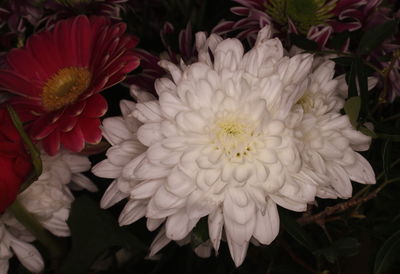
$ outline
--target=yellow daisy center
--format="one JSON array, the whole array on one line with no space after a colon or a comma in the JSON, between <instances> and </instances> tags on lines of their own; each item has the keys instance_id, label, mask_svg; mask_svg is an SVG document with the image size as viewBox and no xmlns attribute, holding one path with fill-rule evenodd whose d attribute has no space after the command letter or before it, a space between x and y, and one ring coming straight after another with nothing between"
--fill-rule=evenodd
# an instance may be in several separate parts
<instances>
[{"instance_id":1,"label":"yellow daisy center","mask_svg":"<svg viewBox=\"0 0 400 274\"><path fill-rule=\"evenodd\" d=\"M42 98L41 96L43 108L47 111L54 111L59 109L76 101L81 94L89 87L91 79L91 74L89 70L85 68L79 67L70 67L61 69L57 72L47 81L43 87Z\"/></svg>"}]
</instances>

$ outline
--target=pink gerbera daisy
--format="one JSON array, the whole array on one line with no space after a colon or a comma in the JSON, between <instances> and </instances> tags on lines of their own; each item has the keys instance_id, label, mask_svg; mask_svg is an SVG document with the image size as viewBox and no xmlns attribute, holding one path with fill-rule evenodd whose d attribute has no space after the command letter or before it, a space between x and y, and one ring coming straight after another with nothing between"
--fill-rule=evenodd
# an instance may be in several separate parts
<instances>
[{"instance_id":1,"label":"pink gerbera daisy","mask_svg":"<svg viewBox=\"0 0 400 274\"><path fill-rule=\"evenodd\" d=\"M100 123L99 118L107 111L107 103L99 92L123 80L128 72L139 66L139 59L133 51L138 39L124 34L126 27L123 23L113 24L105 17L95 17L77 16L57 23L52 30L39 33L29 38L24 48L12 50L7 56L9 68L0 70L0 87L16 95L9 101L27 125L27 130L33 140L41 142L46 152L52 155L57 153L61 145L74 152L80 152L84 147L86 142L92 144L98 143L101 139Z\"/></svg>"}]
</instances>

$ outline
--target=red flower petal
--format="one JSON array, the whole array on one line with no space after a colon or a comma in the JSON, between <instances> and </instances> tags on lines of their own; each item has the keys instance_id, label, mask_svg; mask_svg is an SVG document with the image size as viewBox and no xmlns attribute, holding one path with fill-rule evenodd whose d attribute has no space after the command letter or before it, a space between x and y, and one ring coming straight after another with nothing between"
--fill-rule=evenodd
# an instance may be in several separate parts
<instances>
[{"instance_id":1,"label":"red flower petal","mask_svg":"<svg viewBox=\"0 0 400 274\"><path fill-rule=\"evenodd\" d=\"M80 116L83 111L86 105L86 101L85 100L81 100L79 101L78 101L72 105L68 106L65 112L69 114L67 115L74 116Z\"/></svg>"},{"instance_id":2,"label":"red flower petal","mask_svg":"<svg viewBox=\"0 0 400 274\"><path fill-rule=\"evenodd\" d=\"M76 45L76 36L72 33L71 28L71 20L63 20L54 26L54 31L53 42L54 42L59 51L64 67L68 67L76 65L78 62L78 57Z\"/></svg>"},{"instance_id":3,"label":"red flower petal","mask_svg":"<svg viewBox=\"0 0 400 274\"><path fill-rule=\"evenodd\" d=\"M99 94L95 94L87 100L87 103L85 108L82 114L82 116L90 118L95 118L103 116L106 112L108 107L107 102L104 98L104 97Z\"/></svg>"},{"instance_id":4,"label":"red flower petal","mask_svg":"<svg viewBox=\"0 0 400 274\"><path fill-rule=\"evenodd\" d=\"M54 48L51 42L51 37L49 33L45 32L42 34L36 34L30 37L27 42L26 48L29 52L31 56L28 60L32 62L36 61L37 64L34 63L34 68L32 68L36 73L41 72L36 76L43 81L43 85L47 80L47 79L57 72L62 66L60 55Z\"/></svg>"},{"instance_id":5,"label":"red flower petal","mask_svg":"<svg viewBox=\"0 0 400 274\"><path fill-rule=\"evenodd\" d=\"M19 75L12 71L0 70L0 84L3 89L8 91L14 94L26 97L32 99L38 99L41 93L41 88L32 84L32 82L23 77L24 76Z\"/></svg>"},{"instance_id":6,"label":"red flower petal","mask_svg":"<svg viewBox=\"0 0 400 274\"><path fill-rule=\"evenodd\" d=\"M33 122L30 128L30 132L29 132L32 138L36 140L40 140L46 137L58 128L58 124L56 122L52 123L52 116L48 115L41 117Z\"/></svg>"},{"instance_id":7,"label":"red flower petal","mask_svg":"<svg viewBox=\"0 0 400 274\"><path fill-rule=\"evenodd\" d=\"M78 64L83 67L88 67L90 59L92 48L92 43L91 28L89 20L86 16L78 16L74 21L72 25L73 30L76 34L77 40L77 44Z\"/></svg>"},{"instance_id":8,"label":"red flower petal","mask_svg":"<svg viewBox=\"0 0 400 274\"><path fill-rule=\"evenodd\" d=\"M65 133L61 133L60 143L67 149L73 152L79 152L83 149L85 145L85 141L84 136L81 129L78 124L70 131Z\"/></svg>"},{"instance_id":9,"label":"red flower petal","mask_svg":"<svg viewBox=\"0 0 400 274\"><path fill-rule=\"evenodd\" d=\"M15 200L19 187L21 183L21 179L16 176L13 171L12 161L10 159L0 158L0 166L2 167L2 171L0 174L0 214Z\"/></svg>"},{"instance_id":10,"label":"red flower petal","mask_svg":"<svg viewBox=\"0 0 400 274\"><path fill-rule=\"evenodd\" d=\"M58 122L58 127L60 131L65 132L71 131L76 125L78 121L79 118L75 116L63 115L59 121Z\"/></svg>"},{"instance_id":11,"label":"red flower petal","mask_svg":"<svg viewBox=\"0 0 400 274\"><path fill-rule=\"evenodd\" d=\"M58 130L52 132L52 133L42 140L42 144L43 148L46 152L48 154L52 156L56 154L57 154L60 148L60 134Z\"/></svg>"},{"instance_id":12,"label":"red flower petal","mask_svg":"<svg viewBox=\"0 0 400 274\"><path fill-rule=\"evenodd\" d=\"M100 127L101 124L99 119L95 118L96 119L88 118L81 118L79 121L79 126L81 129L85 139L87 143L94 144L96 144L100 142L102 138L102 133Z\"/></svg>"}]
</instances>

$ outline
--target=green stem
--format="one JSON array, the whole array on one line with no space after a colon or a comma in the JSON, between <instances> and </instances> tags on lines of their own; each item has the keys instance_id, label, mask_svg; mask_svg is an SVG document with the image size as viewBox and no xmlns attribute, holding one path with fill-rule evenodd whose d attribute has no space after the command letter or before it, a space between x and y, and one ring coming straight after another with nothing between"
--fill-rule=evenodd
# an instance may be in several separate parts
<instances>
[{"instance_id":1,"label":"green stem","mask_svg":"<svg viewBox=\"0 0 400 274\"><path fill-rule=\"evenodd\" d=\"M13 214L18 221L27 228L36 239L40 243L45 247L52 258L56 259L61 258L64 252L60 244L57 240L58 239L45 229L43 227L38 221L33 214L28 211L17 199L9 208L9 209Z\"/></svg>"}]
</instances>

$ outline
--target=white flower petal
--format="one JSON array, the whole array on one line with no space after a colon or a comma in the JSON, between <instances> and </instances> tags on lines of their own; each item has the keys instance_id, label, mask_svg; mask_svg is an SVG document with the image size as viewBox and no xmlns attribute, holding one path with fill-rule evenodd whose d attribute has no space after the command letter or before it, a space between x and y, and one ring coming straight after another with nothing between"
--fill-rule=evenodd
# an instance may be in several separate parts
<instances>
[{"instance_id":1,"label":"white flower petal","mask_svg":"<svg viewBox=\"0 0 400 274\"><path fill-rule=\"evenodd\" d=\"M136 104L136 108L133 112L134 117L136 118L143 123L153 123L162 121L162 115L160 106L158 102L159 101L149 101L145 102Z\"/></svg>"},{"instance_id":2,"label":"white flower petal","mask_svg":"<svg viewBox=\"0 0 400 274\"><path fill-rule=\"evenodd\" d=\"M136 221L145 216L146 210L146 204L140 201L134 200L130 200L125 206L120 215L118 221L121 226L128 225Z\"/></svg>"},{"instance_id":3,"label":"white flower petal","mask_svg":"<svg viewBox=\"0 0 400 274\"><path fill-rule=\"evenodd\" d=\"M340 166L336 164L331 164L328 169L328 173L331 180L332 187L336 190L341 198L347 198L351 197L352 193L352 187L349 176L344 169Z\"/></svg>"},{"instance_id":4,"label":"white flower petal","mask_svg":"<svg viewBox=\"0 0 400 274\"><path fill-rule=\"evenodd\" d=\"M368 184L375 184L376 182L375 175L374 171L368 161L358 153L354 153L356 160L354 164L350 166L346 166L344 167L349 176L350 179L359 183Z\"/></svg>"},{"instance_id":5,"label":"white flower petal","mask_svg":"<svg viewBox=\"0 0 400 274\"><path fill-rule=\"evenodd\" d=\"M91 192L97 192L98 190L97 186L88 178L82 174L76 173L77 174L72 174L72 175L71 179L73 183L80 187L81 189L85 189Z\"/></svg>"},{"instance_id":6,"label":"white flower petal","mask_svg":"<svg viewBox=\"0 0 400 274\"><path fill-rule=\"evenodd\" d=\"M150 252L149 256L151 257L155 255L156 254L170 242L171 242L171 238L170 240L165 234L165 227L163 227L159 232L153 241L150 247Z\"/></svg>"},{"instance_id":7,"label":"white flower petal","mask_svg":"<svg viewBox=\"0 0 400 274\"><path fill-rule=\"evenodd\" d=\"M222 236L223 224L224 224L223 215L221 208L217 208L216 210L209 215L208 220L209 236L212 243L215 251L218 252L220 244L221 236Z\"/></svg>"},{"instance_id":8,"label":"white flower petal","mask_svg":"<svg viewBox=\"0 0 400 274\"><path fill-rule=\"evenodd\" d=\"M147 224L147 228L149 231L153 231L157 229L165 220L165 218L159 219L148 218L147 221L146 226Z\"/></svg>"},{"instance_id":9,"label":"white flower petal","mask_svg":"<svg viewBox=\"0 0 400 274\"><path fill-rule=\"evenodd\" d=\"M132 134L127 127L122 117L110 117L112 118L107 118L103 120L103 135L107 140L109 143L113 145L118 144L128 139L132 139L133 135Z\"/></svg>"},{"instance_id":10,"label":"white flower petal","mask_svg":"<svg viewBox=\"0 0 400 274\"><path fill-rule=\"evenodd\" d=\"M131 192L131 197L134 199L144 199L151 198L162 184L163 184L167 181L164 179L154 179L152 180L148 180L144 181L133 188Z\"/></svg>"},{"instance_id":11,"label":"white flower petal","mask_svg":"<svg viewBox=\"0 0 400 274\"><path fill-rule=\"evenodd\" d=\"M168 217L166 223L166 235L169 239L176 240L181 240L186 237L193 228L195 224L194 225L189 222L189 219L185 211L186 210L182 210L173 215Z\"/></svg>"},{"instance_id":12,"label":"white flower petal","mask_svg":"<svg viewBox=\"0 0 400 274\"><path fill-rule=\"evenodd\" d=\"M41 255L36 248L35 248L30 244L26 243L15 238L14 237L11 241L11 247L21 263L30 271L36 273L37 273L41 272L44 268L44 264L43 259Z\"/></svg>"},{"instance_id":13,"label":"white flower petal","mask_svg":"<svg viewBox=\"0 0 400 274\"><path fill-rule=\"evenodd\" d=\"M227 235L227 240L231 256L237 268L238 267L244 262L245 256L247 252L249 242L244 242L243 244L239 244L236 242L234 240L231 236Z\"/></svg>"},{"instance_id":14,"label":"white flower petal","mask_svg":"<svg viewBox=\"0 0 400 274\"><path fill-rule=\"evenodd\" d=\"M128 194L124 193L119 190L117 181L115 180L114 180L105 192L101 200L100 204L101 208L106 209L114 205L125 198L129 196Z\"/></svg>"},{"instance_id":15,"label":"white flower petal","mask_svg":"<svg viewBox=\"0 0 400 274\"><path fill-rule=\"evenodd\" d=\"M150 146L155 143L161 140L163 137L161 133L161 127L160 123L148 123L143 125L138 129L137 133L137 137L139 141L143 144L147 146Z\"/></svg>"},{"instance_id":16,"label":"white flower petal","mask_svg":"<svg viewBox=\"0 0 400 274\"><path fill-rule=\"evenodd\" d=\"M182 73L180 69L174 64L173 63L166 60L162 60L159 62L159 66L170 72L171 77L172 75L173 80L175 83L179 83L182 77Z\"/></svg>"},{"instance_id":17,"label":"white flower petal","mask_svg":"<svg viewBox=\"0 0 400 274\"><path fill-rule=\"evenodd\" d=\"M289 198L270 194L269 196L274 202L283 207L290 210L298 212L304 211L308 208L307 207L306 203L302 202L295 201L290 199Z\"/></svg>"},{"instance_id":18,"label":"white flower petal","mask_svg":"<svg viewBox=\"0 0 400 274\"><path fill-rule=\"evenodd\" d=\"M276 205L272 200L268 199L266 208L265 212L257 211L256 223L255 228L253 235L260 243L268 245L275 239L279 232L279 217Z\"/></svg>"},{"instance_id":19,"label":"white flower petal","mask_svg":"<svg viewBox=\"0 0 400 274\"><path fill-rule=\"evenodd\" d=\"M120 175L122 171L122 167L120 166L113 165L108 159L106 159L96 164L92 169L92 171L96 176L104 178L116 178Z\"/></svg>"}]
</instances>

